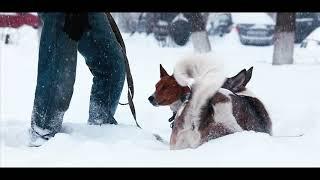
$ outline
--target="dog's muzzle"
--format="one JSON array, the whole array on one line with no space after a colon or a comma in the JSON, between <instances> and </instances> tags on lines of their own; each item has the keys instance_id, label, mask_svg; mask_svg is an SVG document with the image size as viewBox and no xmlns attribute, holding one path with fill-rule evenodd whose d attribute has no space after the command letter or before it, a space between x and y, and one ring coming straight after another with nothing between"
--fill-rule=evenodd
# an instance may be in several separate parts
<instances>
[{"instance_id":1,"label":"dog's muzzle","mask_svg":"<svg viewBox=\"0 0 320 180\"><path fill-rule=\"evenodd\" d=\"M153 95L148 98L148 99L150 103L154 106L158 106L158 104L155 99L154 95Z\"/></svg>"}]
</instances>

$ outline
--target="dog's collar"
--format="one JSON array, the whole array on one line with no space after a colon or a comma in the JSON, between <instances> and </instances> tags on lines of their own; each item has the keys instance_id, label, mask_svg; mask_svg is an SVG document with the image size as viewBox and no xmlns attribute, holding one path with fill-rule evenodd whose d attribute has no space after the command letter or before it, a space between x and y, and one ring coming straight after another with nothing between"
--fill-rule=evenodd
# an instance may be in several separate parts
<instances>
[{"instance_id":1,"label":"dog's collar","mask_svg":"<svg viewBox=\"0 0 320 180\"><path fill-rule=\"evenodd\" d=\"M171 122L170 125L171 128L173 128L174 124L174 120L177 113L177 111L183 103L190 100L191 98L191 91L189 91L185 93L181 95L182 96L178 99L180 100L178 100L170 106L170 107L173 112L173 116L170 117L168 121Z\"/></svg>"},{"instance_id":2,"label":"dog's collar","mask_svg":"<svg viewBox=\"0 0 320 180\"><path fill-rule=\"evenodd\" d=\"M184 88L183 86L183 91L180 97L181 102L184 102L190 99L191 97L191 88L189 86L185 86Z\"/></svg>"},{"instance_id":3,"label":"dog's collar","mask_svg":"<svg viewBox=\"0 0 320 180\"><path fill-rule=\"evenodd\" d=\"M182 103L191 99L191 92L186 92L188 93L185 93L180 96L180 100Z\"/></svg>"}]
</instances>

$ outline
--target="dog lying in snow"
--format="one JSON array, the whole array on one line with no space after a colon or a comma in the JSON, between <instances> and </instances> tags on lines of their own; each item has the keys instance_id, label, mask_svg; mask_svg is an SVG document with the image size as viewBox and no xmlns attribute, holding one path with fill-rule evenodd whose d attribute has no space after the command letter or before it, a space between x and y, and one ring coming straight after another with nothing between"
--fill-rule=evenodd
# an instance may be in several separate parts
<instances>
[{"instance_id":1,"label":"dog lying in snow","mask_svg":"<svg viewBox=\"0 0 320 180\"><path fill-rule=\"evenodd\" d=\"M261 101L256 97L245 87L251 78L253 67L246 71L245 69L241 71L235 76L230 78L226 78L222 70L222 66L216 62L218 60L206 54L198 54L200 55L189 56L176 64L173 75L169 75L160 64L160 80L156 85L156 91L149 98L150 103L155 106L164 106L169 105L174 114L173 118L174 122L170 140L170 149L195 148L207 141L229 134L245 130L251 130L271 134L271 121L267 112Z\"/></svg>"}]
</instances>

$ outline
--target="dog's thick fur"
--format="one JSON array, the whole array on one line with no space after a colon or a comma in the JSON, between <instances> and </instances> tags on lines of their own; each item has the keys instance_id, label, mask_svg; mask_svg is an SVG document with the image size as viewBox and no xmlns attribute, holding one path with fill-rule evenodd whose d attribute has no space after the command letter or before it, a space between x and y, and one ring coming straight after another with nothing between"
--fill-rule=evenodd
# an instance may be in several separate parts
<instances>
[{"instance_id":1,"label":"dog's thick fur","mask_svg":"<svg viewBox=\"0 0 320 180\"><path fill-rule=\"evenodd\" d=\"M246 84L250 81L253 67L248 70L244 69L234 76L229 78L225 78L222 63L223 60L207 54L202 54L198 55L194 55L184 58L176 64L173 75L169 75L160 64L160 80L156 84L156 90L148 99L153 106L165 106L169 105L174 114L168 121L174 120L170 141L170 149L195 148L207 141L229 134L245 130L251 130L271 134L271 121L267 112L262 102L246 88Z\"/></svg>"},{"instance_id":2,"label":"dog's thick fur","mask_svg":"<svg viewBox=\"0 0 320 180\"><path fill-rule=\"evenodd\" d=\"M175 65L174 71L173 75L179 85L183 86L187 86L191 87L192 94L192 98L190 102L190 109L186 117L191 123L197 127L199 125L200 113L202 107L206 105L208 101L220 88L226 80L226 76L222 70L223 66L221 62L210 54L196 54L184 58Z\"/></svg>"},{"instance_id":3,"label":"dog's thick fur","mask_svg":"<svg viewBox=\"0 0 320 180\"><path fill-rule=\"evenodd\" d=\"M179 85L190 85L192 94L190 101L183 102L176 114L173 128L170 140L170 148L174 149L195 148L211 139L217 138L229 134L246 130L251 130L271 134L271 121L267 112L262 102L251 93L245 86L251 78L252 68L249 71L243 70L235 76L231 78L225 78L224 73L218 68L222 68L221 64L216 62L218 59L205 55L198 55L189 57L178 62L175 68L174 75Z\"/></svg>"},{"instance_id":4,"label":"dog's thick fur","mask_svg":"<svg viewBox=\"0 0 320 180\"><path fill-rule=\"evenodd\" d=\"M226 80L226 77L224 71L222 71L223 67L223 60L215 57L208 53L202 54L196 54L185 57L175 65L174 71L173 75L176 80L180 86L188 86L191 88L192 96L190 103L190 107L188 113L185 118L189 125L197 128L199 126L200 114L202 107L206 106L209 100L222 86Z\"/></svg>"}]
</instances>

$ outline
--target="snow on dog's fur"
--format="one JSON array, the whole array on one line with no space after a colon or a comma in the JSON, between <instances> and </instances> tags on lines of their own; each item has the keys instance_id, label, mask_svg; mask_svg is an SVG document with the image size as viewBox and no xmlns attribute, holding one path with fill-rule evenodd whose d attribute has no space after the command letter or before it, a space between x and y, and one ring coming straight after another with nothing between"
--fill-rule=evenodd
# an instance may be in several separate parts
<instances>
[{"instance_id":1,"label":"snow on dog's fur","mask_svg":"<svg viewBox=\"0 0 320 180\"><path fill-rule=\"evenodd\" d=\"M207 104L209 100L221 87L225 81L226 77L223 68L222 59L215 57L208 53L204 54L197 54L189 55L185 57L175 65L174 71L173 75L176 80L180 86L187 86L191 87L192 97L190 103L190 107L188 113L185 118L186 124L186 129L193 128L198 128L199 124L201 108Z\"/></svg>"},{"instance_id":2,"label":"snow on dog's fur","mask_svg":"<svg viewBox=\"0 0 320 180\"><path fill-rule=\"evenodd\" d=\"M222 70L221 72L222 64L216 61L222 61L222 60L209 55L195 55L184 59L176 64L174 74L170 76L160 64L160 80L156 84L156 90L148 99L153 106L165 106L169 105L174 115L169 119L169 123L174 120L170 141L170 148L173 149L195 148L207 141L229 134L245 130L251 130L271 134L271 121L267 112L262 102L249 91L246 87L251 78L253 67L248 70L244 69L234 76L226 79Z\"/></svg>"},{"instance_id":3,"label":"snow on dog's fur","mask_svg":"<svg viewBox=\"0 0 320 180\"><path fill-rule=\"evenodd\" d=\"M174 149L195 148L207 141L226 135L245 130L251 130L271 134L271 121L267 112L262 102L250 93L248 95L249 90L245 87L251 78L252 68L247 71L245 69L241 71L235 76L231 78L226 78L222 69L221 59L206 55L196 55L184 59L176 64L173 75L181 87L187 85L191 86L191 100L183 102L175 117L174 124L171 135L170 142L170 148Z\"/></svg>"},{"instance_id":4,"label":"snow on dog's fur","mask_svg":"<svg viewBox=\"0 0 320 180\"><path fill-rule=\"evenodd\" d=\"M197 116L190 116L190 112L195 111L194 105L192 103L196 102L195 96L191 95L191 100L183 102L174 119L174 124L170 140L170 148L174 149L195 148L207 141L226 135L245 130L267 133L271 135L271 126L272 124L268 114L262 102L257 98L245 87L251 78L252 68L247 71L244 69L235 76L227 79L221 87L216 90L216 85L214 88L215 91L204 91L196 97L200 99L198 102L203 102L198 108ZM210 73L206 73L198 82L206 84L208 77L215 78ZM195 92L199 91L196 85L192 87ZM212 86L205 86L210 89ZM216 82L211 80L209 83Z\"/></svg>"}]
</instances>

